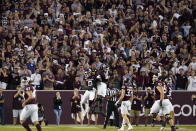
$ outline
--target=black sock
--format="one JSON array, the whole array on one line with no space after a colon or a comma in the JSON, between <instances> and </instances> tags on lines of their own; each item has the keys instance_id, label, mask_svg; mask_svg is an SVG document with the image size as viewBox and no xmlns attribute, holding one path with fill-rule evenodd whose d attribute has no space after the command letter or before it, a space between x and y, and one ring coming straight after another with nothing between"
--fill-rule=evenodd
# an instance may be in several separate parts
<instances>
[{"instance_id":1,"label":"black sock","mask_svg":"<svg viewBox=\"0 0 196 131\"><path fill-rule=\"evenodd\" d=\"M166 126L166 122L162 120L160 122L163 128L164 127Z\"/></svg>"},{"instance_id":2,"label":"black sock","mask_svg":"<svg viewBox=\"0 0 196 131\"><path fill-rule=\"evenodd\" d=\"M38 131L42 131L40 124L37 124L36 127Z\"/></svg>"},{"instance_id":3,"label":"black sock","mask_svg":"<svg viewBox=\"0 0 196 131\"><path fill-rule=\"evenodd\" d=\"M27 131L31 131L30 127L29 126L25 121L22 125Z\"/></svg>"}]
</instances>

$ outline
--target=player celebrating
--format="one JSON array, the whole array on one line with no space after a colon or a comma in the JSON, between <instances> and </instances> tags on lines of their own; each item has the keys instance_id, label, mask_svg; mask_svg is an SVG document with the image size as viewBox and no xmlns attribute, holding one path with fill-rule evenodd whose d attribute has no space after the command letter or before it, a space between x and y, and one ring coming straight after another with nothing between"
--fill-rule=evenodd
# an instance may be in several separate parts
<instances>
[{"instance_id":1,"label":"player celebrating","mask_svg":"<svg viewBox=\"0 0 196 131\"><path fill-rule=\"evenodd\" d=\"M84 94L81 100L82 108L83 106L84 110L86 109L85 104L89 104L90 110L87 110L88 116L89 114L88 121L89 126L90 124L92 114L95 114L95 126L97 123L97 115L94 111L93 109L95 106L94 102L96 98L95 99L96 93L96 81L95 83L96 79L97 71L94 69L92 69L85 73L85 88L87 89ZM91 65L94 66L94 64Z\"/></svg>"},{"instance_id":2,"label":"player celebrating","mask_svg":"<svg viewBox=\"0 0 196 131\"><path fill-rule=\"evenodd\" d=\"M134 129L133 128L130 123L129 118L128 120L127 114L129 114L129 112L131 109L131 100L130 102L132 95L133 97L133 93L132 90L133 92L133 87L128 85L129 82L127 78L125 81L124 79L124 85L122 87L121 91L121 95L119 99L115 104L117 106L118 103L121 102L121 114L123 118L123 120L127 123L128 127L129 125L128 130ZM122 127L118 130L124 130L124 124L122 124Z\"/></svg>"},{"instance_id":3,"label":"player celebrating","mask_svg":"<svg viewBox=\"0 0 196 131\"><path fill-rule=\"evenodd\" d=\"M96 97L96 102L95 100L96 104L96 109L95 107L96 111L95 112L100 114L105 117L105 113L103 111L103 99L105 98L106 94L107 86L105 82L102 82L102 78L101 75L98 75L96 79L96 90L97 88Z\"/></svg>"},{"instance_id":4,"label":"player celebrating","mask_svg":"<svg viewBox=\"0 0 196 131\"><path fill-rule=\"evenodd\" d=\"M20 116L20 122L23 127L28 131L32 131L31 130L28 124L25 122L28 117L31 117L31 119L34 125L36 126L37 130L37 131L41 131L42 130L38 121L38 108L36 100L36 92L33 87L34 86L28 85L28 81L29 82L26 77L24 77L21 82L24 87L24 99L25 99L23 103L22 102L23 109Z\"/></svg>"},{"instance_id":5,"label":"player celebrating","mask_svg":"<svg viewBox=\"0 0 196 131\"><path fill-rule=\"evenodd\" d=\"M173 120L171 119L169 106L170 101L169 100L167 97L166 92L164 92L165 85L164 82L159 81L158 79L158 75L153 75L153 79L155 92L155 102L152 107L151 110L150 114L152 115L153 119L154 119L158 118L156 119L161 122L162 125L163 123L163 122L160 118L157 113L159 112L162 107L162 112L164 115L166 119L169 123L169 124L171 127L171 131L176 131L176 128L175 128Z\"/></svg>"}]
</instances>

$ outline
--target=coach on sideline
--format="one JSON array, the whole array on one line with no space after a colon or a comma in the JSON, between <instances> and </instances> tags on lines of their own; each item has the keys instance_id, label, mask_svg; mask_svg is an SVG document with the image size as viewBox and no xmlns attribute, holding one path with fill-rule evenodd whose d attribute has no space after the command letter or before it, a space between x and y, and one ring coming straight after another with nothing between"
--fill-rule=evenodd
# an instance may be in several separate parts
<instances>
[{"instance_id":1,"label":"coach on sideline","mask_svg":"<svg viewBox=\"0 0 196 131\"><path fill-rule=\"evenodd\" d=\"M114 111L115 123L116 128L118 129L120 128L119 125L119 117L118 108L119 107L115 106L116 101L118 100L119 94L119 90L116 88L113 87L115 86L111 83L110 83L106 93L106 97L108 101L107 102L107 115L104 122L104 126L103 128L105 129L108 123L108 121L113 111Z\"/></svg>"}]
</instances>

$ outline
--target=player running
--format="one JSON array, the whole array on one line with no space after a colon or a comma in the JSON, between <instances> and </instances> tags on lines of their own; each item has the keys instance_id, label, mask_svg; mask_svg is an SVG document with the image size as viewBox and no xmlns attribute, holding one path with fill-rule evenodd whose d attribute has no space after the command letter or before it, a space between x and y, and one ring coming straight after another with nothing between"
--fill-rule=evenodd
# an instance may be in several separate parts
<instances>
[{"instance_id":1,"label":"player running","mask_svg":"<svg viewBox=\"0 0 196 131\"><path fill-rule=\"evenodd\" d=\"M150 114L152 115L153 119L154 119L158 118L156 119L161 122L162 126L164 122L161 120L159 115L158 114L158 113L161 109L164 116L169 123L169 124L171 127L171 131L176 131L176 128L175 128L173 120L171 118L170 113L170 109L169 105L170 102L166 94L166 92L164 92L165 85L164 82L159 81L158 76L159 75L153 75L153 79L155 92L155 102L152 107L151 110Z\"/></svg>"},{"instance_id":2,"label":"player running","mask_svg":"<svg viewBox=\"0 0 196 131\"><path fill-rule=\"evenodd\" d=\"M122 87L121 91L121 95L117 102L115 103L116 107L118 103L121 102L121 114L123 118L123 119L128 126L128 130L129 130L133 129L132 125L131 125L129 120L127 116L127 114L129 114L130 109L131 111L131 100L130 102L132 95L133 97L133 87L128 85L129 81L127 79L125 80L124 81L124 85ZM122 127L118 130L124 130L124 124L122 124Z\"/></svg>"},{"instance_id":3,"label":"player running","mask_svg":"<svg viewBox=\"0 0 196 131\"><path fill-rule=\"evenodd\" d=\"M31 119L31 120L36 127L37 129L37 131L41 131L42 130L40 125L38 121L38 106L36 100L36 92L33 86L29 85L29 82L27 78L25 77L24 77L21 82L24 87L23 86L24 90L24 99L25 99L23 103L22 102L23 109L20 116L20 122L23 127L28 131L32 131L31 130L27 122L26 121L26 120L29 116Z\"/></svg>"}]
</instances>

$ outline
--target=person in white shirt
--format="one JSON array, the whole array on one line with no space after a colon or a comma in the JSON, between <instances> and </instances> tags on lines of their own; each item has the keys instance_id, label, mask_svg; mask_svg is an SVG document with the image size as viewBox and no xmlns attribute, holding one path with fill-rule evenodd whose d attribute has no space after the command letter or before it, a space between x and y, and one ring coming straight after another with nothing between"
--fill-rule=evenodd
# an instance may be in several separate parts
<instances>
[{"instance_id":1,"label":"person in white shirt","mask_svg":"<svg viewBox=\"0 0 196 131\"><path fill-rule=\"evenodd\" d=\"M196 74L194 70L193 71L192 69L191 74L188 78L188 86L187 90L190 91L196 91Z\"/></svg>"},{"instance_id":2,"label":"person in white shirt","mask_svg":"<svg viewBox=\"0 0 196 131\"><path fill-rule=\"evenodd\" d=\"M186 61L182 60L181 64L178 68L178 70L177 68L179 74L179 71L182 67L183 69L185 74L188 70L188 68L185 64L185 62Z\"/></svg>"},{"instance_id":3,"label":"person in white shirt","mask_svg":"<svg viewBox=\"0 0 196 131\"><path fill-rule=\"evenodd\" d=\"M169 45L166 46L166 51L167 55L171 55L170 54L169 52L174 51L175 53L176 48L173 41L171 41L170 40Z\"/></svg>"},{"instance_id":4,"label":"person in white shirt","mask_svg":"<svg viewBox=\"0 0 196 131\"><path fill-rule=\"evenodd\" d=\"M40 90L40 86L41 76L39 73L39 69L37 68L34 73L34 74L31 75L31 84L38 90Z\"/></svg>"},{"instance_id":5,"label":"person in white shirt","mask_svg":"<svg viewBox=\"0 0 196 131\"><path fill-rule=\"evenodd\" d=\"M192 57L192 62L190 63L188 68L190 68L187 70L191 71L192 70L196 71L196 57L194 57L196 56Z\"/></svg>"},{"instance_id":6,"label":"person in white shirt","mask_svg":"<svg viewBox=\"0 0 196 131\"><path fill-rule=\"evenodd\" d=\"M113 4L111 9L109 9L110 15L113 17L115 17L117 14L116 6Z\"/></svg>"}]
</instances>

